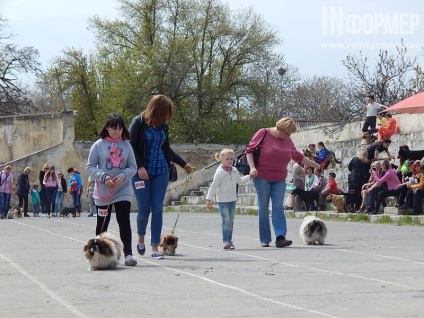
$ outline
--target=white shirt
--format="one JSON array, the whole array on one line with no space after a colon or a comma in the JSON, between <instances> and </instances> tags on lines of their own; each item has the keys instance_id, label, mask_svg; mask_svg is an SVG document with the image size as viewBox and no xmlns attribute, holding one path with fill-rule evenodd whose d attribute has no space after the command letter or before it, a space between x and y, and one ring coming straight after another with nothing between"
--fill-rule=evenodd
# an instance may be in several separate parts
<instances>
[{"instance_id":1,"label":"white shirt","mask_svg":"<svg viewBox=\"0 0 424 318\"><path fill-rule=\"evenodd\" d=\"M373 103L368 103L366 107L366 117L376 116L378 112L382 106L381 104L375 102Z\"/></svg>"},{"instance_id":2,"label":"white shirt","mask_svg":"<svg viewBox=\"0 0 424 318\"><path fill-rule=\"evenodd\" d=\"M214 175L213 181L206 196L206 200L213 200L216 194L216 202L232 202L237 200L237 194L236 190L237 184L246 184L251 180L249 175L242 177L234 166L232 169L231 174L223 169L221 164L217 169Z\"/></svg>"}]
</instances>

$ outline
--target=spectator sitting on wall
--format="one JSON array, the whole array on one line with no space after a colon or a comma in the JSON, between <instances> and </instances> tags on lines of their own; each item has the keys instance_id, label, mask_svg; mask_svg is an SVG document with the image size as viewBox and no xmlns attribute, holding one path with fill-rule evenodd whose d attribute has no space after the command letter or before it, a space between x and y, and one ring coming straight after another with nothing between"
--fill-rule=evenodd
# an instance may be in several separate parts
<instances>
[{"instance_id":1,"label":"spectator sitting on wall","mask_svg":"<svg viewBox=\"0 0 424 318\"><path fill-rule=\"evenodd\" d=\"M315 157L317 163L321 163L326 159L328 155L328 151L325 146L323 142L319 142L318 145L319 152L318 153Z\"/></svg>"},{"instance_id":2,"label":"spectator sitting on wall","mask_svg":"<svg viewBox=\"0 0 424 318\"><path fill-rule=\"evenodd\" d=\"M368 159L370 162L378 160L382 160L378 158L380 153L384 151L385 152L387 153L388 159L395 159L391 155L388 149L391 143L391 139L386 138L381 141L376 141L370 144L367 148L368 155Z\"/></svg>"},{"instance_id":3,"label":"spectator sitting on wall","mask_svg":"<svg viewBox=\"0 0 424 318\"><path fill-rule=\"evenodd\" d=\"M366 113L366 118L362 128L362 132L366 132L369 128L371 131L375 130L376 126L377 113L381 110L379 109L384 109L388 108L388 107L375 102L373 94L368 97L367 103L364 106L362 111Z\"/></svg>"}]
</instances>

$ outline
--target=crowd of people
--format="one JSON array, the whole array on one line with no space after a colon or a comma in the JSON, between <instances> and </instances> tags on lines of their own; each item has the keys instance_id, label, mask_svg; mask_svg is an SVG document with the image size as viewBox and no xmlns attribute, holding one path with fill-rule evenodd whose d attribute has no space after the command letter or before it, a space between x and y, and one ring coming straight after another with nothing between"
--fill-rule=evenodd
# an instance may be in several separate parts
<instances>
[{"instance_id":1,"label":"crowd of people","mask_svg":"<svg viewBox=\"0 0 424 318\"><path fill-rule=\"evenodd\" d=\"M331 187L321 190L321 183L326 181L319 182L313 176L313 169L309 167L304 167L298 162L293 165L293 183L295 187L310 191L319 191L321 203L329 193L344 194L346 203L348 195L354 208L353 212L373 214L383 214L381 208L387 207L386 198L390 196L396 197L396 207L408 210L411 215L423 214L421 205L424 194L424 182L421 172L420 162L399 159L399 167L389 161L396 158L390 154L389 147L391 143L390 136L398 131L397 123L390 113L378 112L387 108L387 106L376 103L373 96L369 96L367 103L363 108L366 118L362 128L363 132L375 137L370 144L360 144L363 146L356 156L349 161L348 168L349 172L346 189L342 190L337 187L332 172L328 173L329 184L333 183ZM323 143L318 143L319 153L315 149L315 144L310 144L308 150L314 155L317 162L322 163L328 154ZM291 195L291 203L287 208L301 209L299 198ZM321 210L325 208L325 202L320 208ZM315 209L314 205L310 207L304 209ZM399 146L408 150L408 146ZM381 157L381 153L385 153L385 157Z\"/></svg>"},{"instance_id":2,"label":"crowd of people","mask_svg":"<svg viewBox=\"0 0 424 318\"><path fill-rule=\"evenodd\" d=\"M401 162L399 167L394 167L387 158L380 163L379 154L386 151L388 159L392 159L388 149L391 142L389 136L397 124L390 114L380 115L377 110L386 107L375 103L372 95L364 108L366 119L362 130L376 134L378 138L349 161L348 189L339 189L334 172L324 173L327 167L329 152L322 141L308 146L308 150L312 154L309 158L295 148L291 136L297 129L294 119L288 117L280 119L274 127L262 128L254 134L245 150L250 173L242 178L234 167L234 150L224 149L214 158L220 162L206 198L206 207L211 208L215 199L221 215L223 250L235 249L232 238L238 186L252 180L257 194L259 241L263 247L269 247L272 240L269 205L272 201L272 224L277 248L290 246L293 242L287 238L287 227L285 215L284 199L286 191L289 162L293 160L293 186L308 191L319 192L319 207L311 205L305 209L326 209L326 195L353 193L355 211L378 214L380 206L385 207L387 196L398 196L398 208L407 208L414 214L422 213L421 202L424 192L424 178L421 172L419 162ZM191 173L192 167L171 149L169 137L169 124L173 116L173 102L165 95L155 95L145 109L131 121L128 129L121 115L114 113L109 115L99 134L98 139L91 147L86 168L89 175L86 194L89 199L89 216L96 216L96 235L107 231L114 208L124 251L126 266L135 266L138 262L133 258L130 213L133 192L137 203L137 252L143 256L146 251L146 231L150 220L151 242L151 258L163 259L164 255L159 250L163 219L163 204L169 180L171 163L179 164L187 173ZM19 175L15 186L11 166L5 166L0 175L0 217L5 218L10 205L10 196L15 193L19 199L19 208L23 210L24 216L28 217L28 197L31 192L34 217L41 215L54 216L63 209L65 197L69 194L78 217L82 213L81 196L84 189L80 174L73 166L68 169L69 181L66 180L61 170L56 171L55 166L45 164L39 175L39 183L30 184L29 175L32 169L28 166ZM288 208L302 209L300 199L292 194ZM260 147L260 160L256 159L253 154Z\"/></svg>"},{"instance_id":3,"label":"crowd of people","mask_svg":"<svg viewBox=\"0 0 424 318\"><path fill-rule=\"evenodd\" d=\"M76 217L80 217L81 213L81 196L83 193L83 184L79 172L71 166L68 170L69 178L67 181L62 170L56 170L56 166L45 163L40 171L38 182L31 182L29 176L32 170L30 167L25 167L23 171L19 173L15 181L11 165L7 165L2 168L0 174L0 219L6 219L9 211L12 207L11 202L12 195L16 195L18 200L18 205L15 207L22 212L24 217L30 217L29 195L31 198L33 217L51 217L59 216L65 205L65 199L69 193L72 198L72 205L76 211ZM96 216L96 211L90 204L88 216ZM92 188L88 187L87 196L92 196Z\"/></svg>"}]
</instances>

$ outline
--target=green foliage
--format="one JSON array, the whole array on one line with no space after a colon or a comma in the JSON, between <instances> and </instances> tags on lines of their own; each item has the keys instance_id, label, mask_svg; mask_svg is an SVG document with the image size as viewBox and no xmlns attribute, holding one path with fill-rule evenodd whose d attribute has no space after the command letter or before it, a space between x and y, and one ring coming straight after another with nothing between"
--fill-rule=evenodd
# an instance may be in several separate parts
<instances>
[{"instance_id":1,"label":"green foliage","mask_svg":"<svg viewBox=\"0 0 424 318\"><path fill-rule=\"evenodd\" d=\"M398 219L396 223L399 225L417 225L415 226L421 225L422 227L423 223L421 223L419 218L418 217L414 217L407 215L409 216L402 216L402 217Z\"/></svg>"},{"instance_id":2,"label":"green foliage","mask_svg":"<svg viewBox=\"0 0 424 318\"><path fill-rule=\"evenodd\" d=\"M217 0L201 0L196 2L188 0L145 0L127 1L121 0L121 9L124 19L112 21L104 20L96 17L91 20L91 28L95 31L98 42L97 71L101 80L99 87L102 109L119 108L128 120L143 110L152 96L156 94L163 94L173 98L175 105L175 115L171 127L172 142L193 142L246 143L254 132L249 121L272 119L273 125L279 115L272 112L265 113L259 108L253 112L248 107L265 106L258 94L253 92L252 88L257 86L256 92L262 91L261 87L270 87L275 93L277 81L265 82L257 70L251 70L262 62L273 60L280 67L283 62L281 56L272 56L268 53L280 42L274 31L270 30L262 18L251 9L234 13L229 10L228 6ZM276 73L275 69L270 68L266 71Z\"/></svg>"},{"instance_id":3,"label":"green foliage","mask_svg":"<svg viewBox=\"0 0 424 318\"><path fill-rule=\"evenodd\" d=\"M393 221L390 216L391 215L383 215L377 219L376 223L387 224L393 223Z\"/></svg>"}]
</instances>

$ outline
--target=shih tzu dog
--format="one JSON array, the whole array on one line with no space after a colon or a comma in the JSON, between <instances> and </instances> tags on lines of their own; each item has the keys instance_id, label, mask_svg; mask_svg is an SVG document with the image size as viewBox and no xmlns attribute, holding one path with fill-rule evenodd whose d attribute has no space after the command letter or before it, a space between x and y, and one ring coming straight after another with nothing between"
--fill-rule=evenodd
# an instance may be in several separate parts
<instances>
[{"instance_id":1,"label":"shih tzu dog","mask_svg":"<svg viewBox=\"0 0 424 318\"><path fill-rule=\"evenodd\" d=\"M10 219L22 218L22 216L21 209L18 207L10 207L9 212L8 210L7 218Z\"/></svg>"},{"instance_id":2,"label":"shih tzu dog","mask_svg":"<svg viewBox=\"0 0 424 318\"><path fill-rule=\"evenodd\" d=\"M160 246L162 250L162 253L171 256L175 255L175 253L177 246L178 241L178 237L174 235L175 229L179 218L179 214L178 213L176 220L172 229L170 233L165 233L161 235Z\"/></svg>"},{"instance_id":3,"label":"shih tzu dog","mask_svg":"<svg viewBox=\"0 0 424 318\"><path fill-rule=\"evenodd\" d=\"M299 233L303 240L309 245L323 245L325 241L327 234L327 226L322 220L315 216L308 216L304 218L304 219L301 225Z\"/></svg>"},{"instance_id":4,"label":"shih tzu dog","mask_svg":"<svg viewBox=\"0 0 424 318\"><path fill-rule=\"evenodd\" d=\"M61 217L65 218L65 217L69 218L71 213L74 218L76 217L76 208L72 207L66 207L64 208L63 209L61 213L60 211L59 217Z\"/></svg>"},{"instance_id":5,"label":"shih tzu dog","mask_svg":"<svg viewBox=\"0 0 424 318\"><path fill-rule=\"evenodd\" d=\"M123 244L120 240L116 238L111 234L107 232L103 232L95 238L88 240L87 244L83 248L84 255L87 260L89 264L89 270L94 271L94 270L109 269L117 269L122 252L123 248Z\"/></svg>"},{"instance_id":6,"label":"shih tzu dog","mask_svg":"<svg viewBox=\"0 0 424 318\"><path fill-rule=\"evenodd\" d=\"M176 247L177 249L178 238L172 233L166 233L161 235L160 246L162 250L162 253L168 255L172 256L175 255Z\"/></svg>"}]
</instances>

